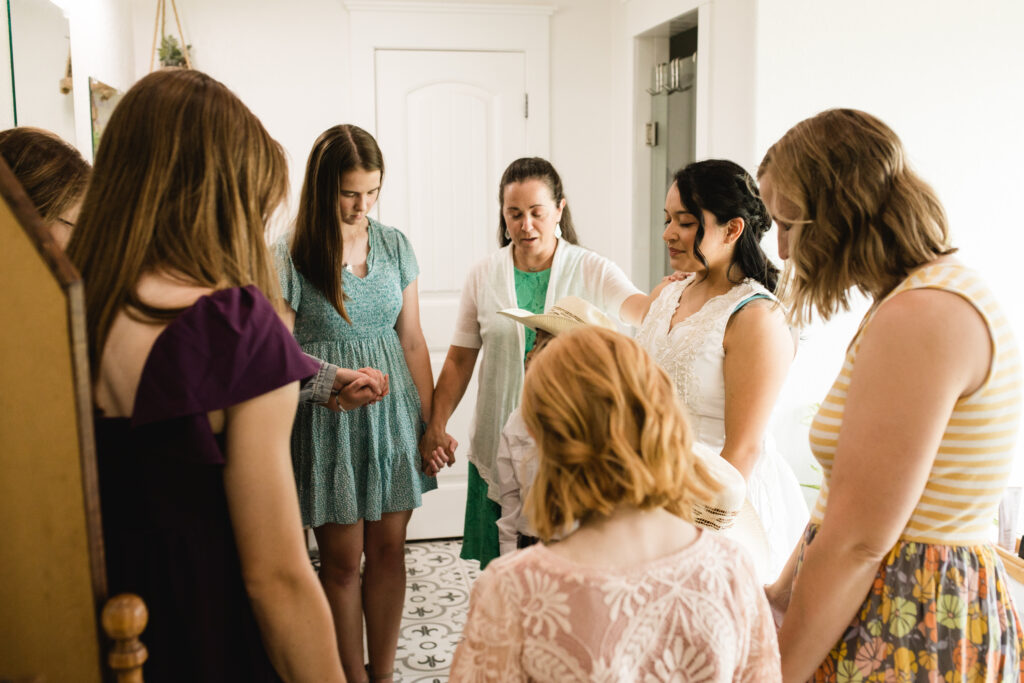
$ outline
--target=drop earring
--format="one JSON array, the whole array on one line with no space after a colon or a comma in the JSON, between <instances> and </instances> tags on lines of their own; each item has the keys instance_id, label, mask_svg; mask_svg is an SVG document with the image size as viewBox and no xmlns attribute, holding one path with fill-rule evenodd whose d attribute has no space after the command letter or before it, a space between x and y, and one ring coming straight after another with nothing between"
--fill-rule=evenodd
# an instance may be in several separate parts
<instances>
[{"instance_id":1,"label":"drop earring","mask_svg":"<svg viewBox=\"0 0 1024 683\"><path fill-rule=\"evenodd\" d=\"M509 232L507 228L506 228L504 232L504 235L505 239L510 240L511 240L511 237Z\"/></svg>"},{"instance_id":2,"label":"drop earring","mask_svg":"<svg viewBox=\"0 0 1024 683\"><path fill-rule=\"evenodd\" d=\"M559 223L556 223L554 234L556 238L561 238L563 234L562 230L559 221Z\"/></svg>"}]
</instances>

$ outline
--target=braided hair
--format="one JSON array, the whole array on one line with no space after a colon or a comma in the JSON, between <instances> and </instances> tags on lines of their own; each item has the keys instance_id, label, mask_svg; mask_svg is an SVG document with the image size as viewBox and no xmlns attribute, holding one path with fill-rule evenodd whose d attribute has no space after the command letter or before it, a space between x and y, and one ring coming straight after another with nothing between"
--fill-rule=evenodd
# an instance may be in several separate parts
<instances>
[{"instance_id":1,"label":"braided hair","mask_svg":"<svg viewBox=\"0 0 1024 683\"><path fill-rule=\"evenodd\" d=\"M756 182L742 167L731 161L714 159L692 163L676 173L674 181L679 191L682 203L696 218L698 226L694 241L693 255L707 268L708 264L699 247L705 232L703 211L709 211L721 225L734 218L743 218L745 226L735 247L729 271L735 266L747 277L753 278L774 294L779 278L779 270L769 259L761 247L761 239L771 226L771 218L763 202Z\"/></svg>"}]
</instances>

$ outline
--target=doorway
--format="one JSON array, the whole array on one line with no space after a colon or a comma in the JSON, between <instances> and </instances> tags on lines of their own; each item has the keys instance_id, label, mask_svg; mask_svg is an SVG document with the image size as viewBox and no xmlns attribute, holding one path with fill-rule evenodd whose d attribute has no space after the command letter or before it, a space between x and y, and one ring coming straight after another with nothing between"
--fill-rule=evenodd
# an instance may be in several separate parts
<instances>
[{"instance_id":1,"label":"doorway","mask_svg":"<svg viewBox=\"0 0 1024 683\"><path fill-rule=\"evenodd\" d=\"M707 102L707 65L703 63L707 50L698 46L707 39L699 33L708 29L706 11L702 22L700 8L673 18L634 36L634 90L636 121L643 129L634 149L634 163L636 198L634 205L634 280L640 287L653 288L671 271L666 250L662 240L664 199L676 171L700 157L701 139L699 132L700 105Z\"/></svg>"},{"instance_id":2,"label":"doorway","mask_svg":"<svg viewBox=\"0 0 1024 683\"><path fill-rule=\"evenodd\" d=\"M386 163L386 181L378 205L380 221L403 231L412 243L420 267L419 288L421 323L429 349L435 381L442 368L456 320L463 281L473 265L497 248L498 207L496 193L502 171L509 162L526 154L525 55L518 51L398 50L386 49L375 53L376 132ZM460 444L455 465L438 475L438 491L423 496L423 507L415 511L408 529L408 540L462 536L468 467L466 456L477 389L475 375L447 428Z\"/></svg>"},{"instance_id":3,"label":"doorway","mask_svg":"<svg viewBox=\"0 0 1024 683\"><path fill-rule=\"evenodd\" d=\"M673 181L675 172L696 160L696 94L697 26L688 27L690 23L681 20L674 22L677 33L670 35L668 60L653 66L652 87L648 89L651 100L651 121L647 142L651 147L651 209L652 226L649 236L650 283L652 287L672 271L667 252L661 239L663 207L666 194Z\"/></svg>"}]
</instances>

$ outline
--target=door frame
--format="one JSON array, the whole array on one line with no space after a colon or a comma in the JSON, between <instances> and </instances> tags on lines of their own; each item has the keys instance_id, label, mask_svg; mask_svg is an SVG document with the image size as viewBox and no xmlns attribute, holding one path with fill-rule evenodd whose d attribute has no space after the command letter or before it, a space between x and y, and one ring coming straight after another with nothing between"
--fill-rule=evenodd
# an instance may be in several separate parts
<instances>
[{"instance_id":1,"label":"door frame","mask_svg":"<svg viewBox=\"0 0 1024 683\"><path fill-rule=\"evenodd\" d=\"M697 64L694 86L696 94L695 156L698 160L708 158L711 139L711 44L712 32L711 3L707 0L688 0L678 3L630 3L627 8L627 35L630 42L628 71L629 75L630 130L629 171L632 188L630 213L633 223L631 274L633 281L652 288L660 279L651 269L652 240L649 232L655 221L648 199L652 192L653 180L651 175L652 153L643 136L644 124L652 119L651 98L647 91L655 64L668 60L670 28L673 22L685 16L695 17L698 31Z\"/></svg>"},{"instance_id":2,"label":"door frame","mask_svg":"<svg viewBox=\"0 0 1024 683\"><path fill-rule=\"evenodd\" d=\"M376 136L375 52L380 49L458 51L516 51L525 53L525 81L529 102L526 130L526 154L548 157L550 144L550 17L556 9L554 5L489 4L451 2L422 2L406 0L348 0L344 4L349 13L349 43L353 100L353 122Z\"/></svg>"}]
</instances>

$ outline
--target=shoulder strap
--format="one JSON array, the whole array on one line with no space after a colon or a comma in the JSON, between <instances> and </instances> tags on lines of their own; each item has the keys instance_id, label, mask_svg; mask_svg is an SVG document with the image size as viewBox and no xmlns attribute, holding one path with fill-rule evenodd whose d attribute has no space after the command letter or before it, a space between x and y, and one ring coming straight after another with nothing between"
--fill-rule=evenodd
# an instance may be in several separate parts
<instances>
[{"instance_id":1,"label":"shoulder strap","mask_svg":"<svg viewBox=\"0 0 1024 683\"><path fill-rule=\"evenodd\" d=\"M758 299L765 299L774 301L773 297L764 293L756 293L743 299L733 308L733 313L737 312L749 303Z\"/></svg>"}]
</instances>

